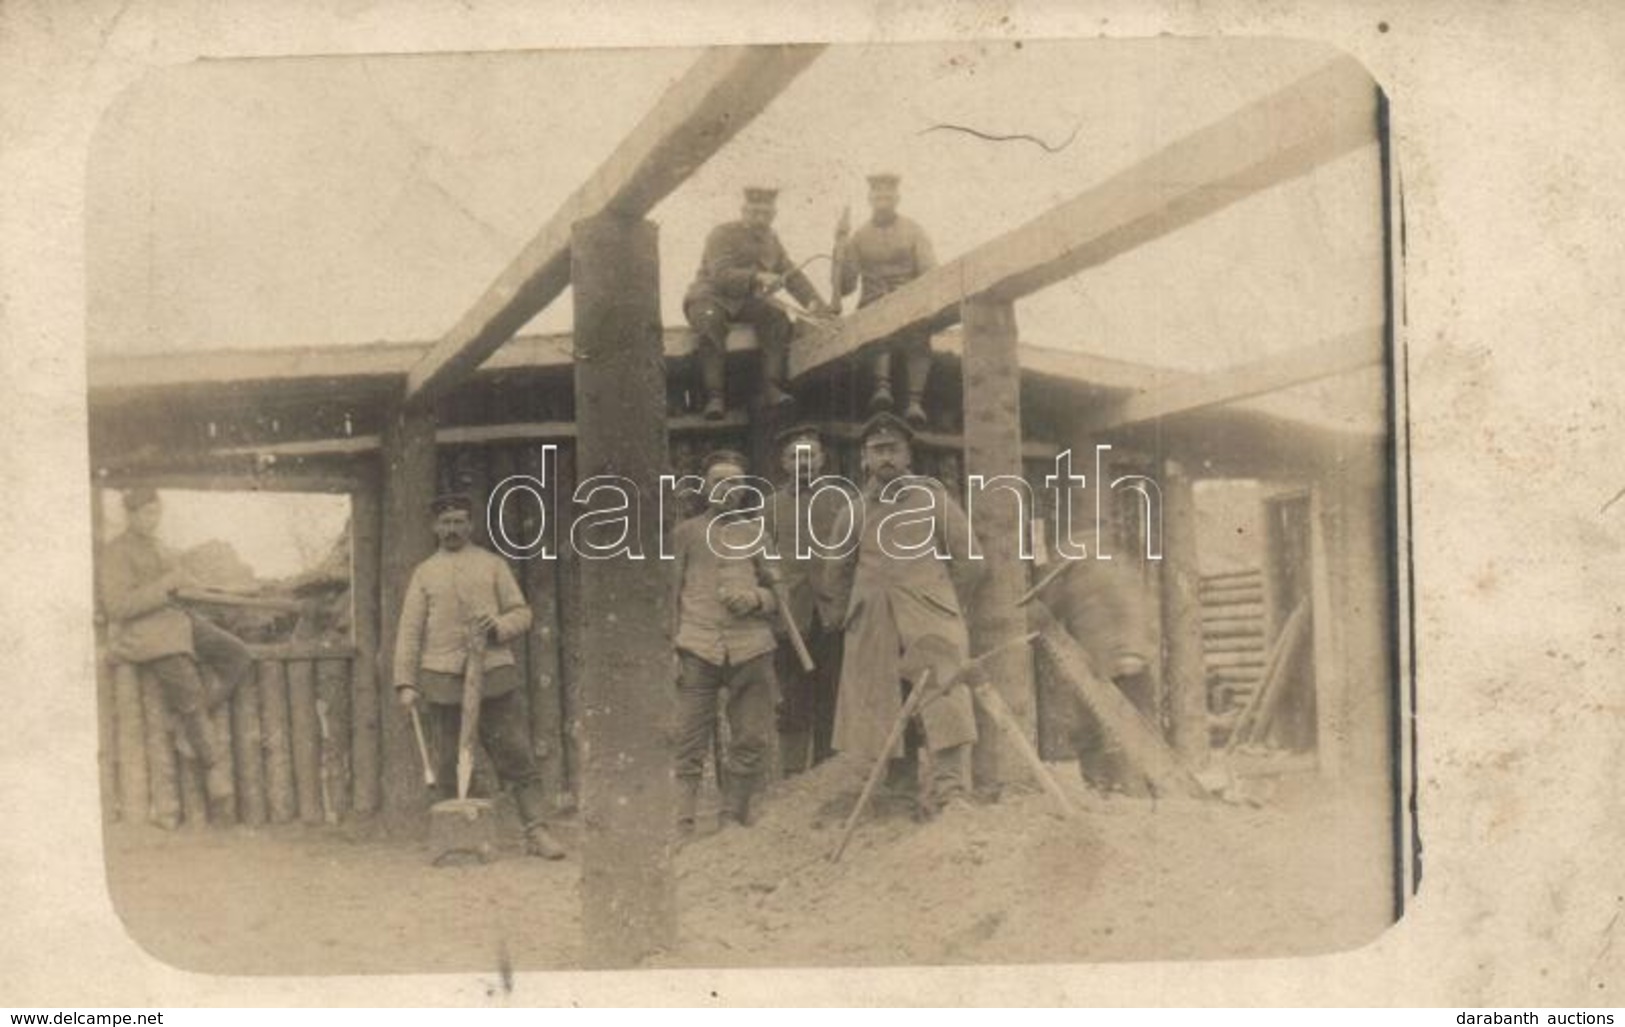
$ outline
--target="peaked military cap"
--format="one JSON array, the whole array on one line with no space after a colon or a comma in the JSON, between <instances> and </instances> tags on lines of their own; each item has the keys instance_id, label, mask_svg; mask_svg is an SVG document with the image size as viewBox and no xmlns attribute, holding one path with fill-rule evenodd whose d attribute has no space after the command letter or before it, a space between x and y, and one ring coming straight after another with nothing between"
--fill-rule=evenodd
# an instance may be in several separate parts
<instances>
[{"instance_id":1,"label":"peaked military cap","mask_svg":"<svg viewBox=\"0 0 1625 1027\"><path fill-rule=\"evenodd\" d=\"M756 203L775 203L779 189L759 186L752 186L744 188L744 195L747 202Z\"/></svg>"},{"instance_id":2,"label":"peaked military cap","mask_svg":"<svg viewBox=\"0 0 1625 1027\"><path fill-rule=\"evenodd\" d=\"M868 185L872 188L896 188L900 182L900 175L890 172L879 172L867 176Z\"/></svg>"}]
</instances>

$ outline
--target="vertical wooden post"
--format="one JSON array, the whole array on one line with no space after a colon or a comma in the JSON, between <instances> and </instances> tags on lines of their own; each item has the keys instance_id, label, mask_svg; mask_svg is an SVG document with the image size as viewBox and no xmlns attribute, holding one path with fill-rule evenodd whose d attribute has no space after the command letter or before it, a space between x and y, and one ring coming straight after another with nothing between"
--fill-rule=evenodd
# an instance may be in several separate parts
<instances>
[{"instance_id":1,"label":"vertical wooden post","mask_svg":"<svg viewBox=\"0 0 1625 1027\"><path fill-rule=\"evenodd\" d=\"M532 558L523 568L525 590L534 616L528 648L528 676L533 744L547 789L556 806L564 806L567 789L563 721L559 578L560 547L568 544L568 536L554 515L565 507L555 466L551 478L544 475L542 447L527 448L518 471L544 482L543 499L559 498L546 508L546 533L551 540L553 559ZM523 529L527 542L538 526L527 519Z\"/></svg>"},{"instance_id":2,"label":"vertical wooden post","mask_svg":"<svg viewBox=\"0 0 1625 1027\"><path fill-rule=\"evenodd\" d=\"M395 705L393 687L393 652L403 598L415 566L432 553L435 543L429 525L429 505L436 491L435 416L430 408L400 405L389 415L382 438L383 500L382 505L380 643L384 676L379 688L383 746L382 805L393 826L402 827L414 822L421 825L427 802L420 763L408 718Z\"/></svg>"},{"instance_id":3,"label":"vertical wooden post","mask_svg":"<svg viewBox=\"0 0 1625 1027\"><path fill-rule=\"evenodd\" d=\"M119 818L120 800L118 773L119 751L119 732L113 668L102 646L98 644L94 656L98 733L98 764L101 800L104 820L111 821Z\"/></svg>"},{"instance_id":4,"label":"vertical wooden post","mask_svg":"<svg viewBox=\"0 0 1625 1027\"><path fill-rule=\"evenodd\" d=\"M633 966L654 953L671 950L676 938L676 893L672 859L674 795L668 729L673 711L673 691L664 685L673 652L668 632L668 595L658 558L660 526L651 509L668 451L658 272L657 230L653 223L604 215L576 223L571 244L579 476L614 474L630 480L631 502L643 507L634 535L644 557L580 560L582 619L582 860L581 887L586 961L594 967Z\"/></svg>"},{"instance_id":5,"label":"vertical wooden post","mask_svg":"<svg viewBox=\"0 0 1625 1027\"><path fill-rule=\"evenodd\" d=\"M297 659L287 661L286 672L288 689L289 717L294 778L299 816L305 823L318 823L322 821L319 729L316 708L314 660Z\"/></svg>"},{"instance_id":6,"label":"vertical wooden post","mask_svg":"<svg viewBox=\"0 0 1625 1027\"><path fill-rule=\"evenodd\" d=\"M288 689L284 664L280 659L267 659L259 663L258 680L261 702L261 717L265 755L267 797L270 820L274 823L284 823L293 819L297 811L295 795L289 720Z\"/></svg>"},{"instance_id":7,"label":"vertical wooden post","mask_svg":"<svg viewBox=\"0 0 1625 1027\"><path fill-rule=\"evenodd\" d=\"M351 720L350 697L352 660L330 658L316 661L316 690L315 707L320 739L320 788L323 818L327 823L335 823L350 811L351 787Z\"/></svg>"},{"instance_id":8,"label":"vertical wooden post","mask_svg":"<svg viewBox=\"0 0 1625 1027\"><path fill-rule=\"evenodd\" d=\"M260 711L260 688L258 680L251 677L240 683L232 700L231 719L239 819L243 824L258 825L265 823L268 815L264 769L263 738Z\"/></svg>"},{"instance_id":9,"label":"vertical wooden post","mask_svg":"<svg viewBox=\"0 0 1625 1027\"><path fill-rule=\"evenodd\" d=\"M1021 478L1020 371L1017 354L1017 329L1013 303L975 297L962 303L965 466L967 473L993 479L1003 474ZM972 654L987 651L1026 632L1025 612L1016 604L1027 587L1027 567L1020 557L1020 540L1025 529L1020 499L1008 489L990 487L976 495L974 524L987 572L967 613ZM1016 647L995 658L986 670L1029 742L1036 741L1036 707L1031 650ZM978 709L980 741L975 749L974 770L979 785L995 788L1025 771L996 726Z\"/></svg>"},{"instance_id":10,"label":"vertical wooden post","mask_svg":"<svg viewBox=\"0 0 1625 1027\"><path fill-rule=\"evenodd\" d=\"M120 818L127 823L141 823L147 819L149 812L149 777L147 769L143 702L139 671L134 664L118 660L113 667L114 701L117 707L118 752L120 764L118 773Z\"/></svg>"},{"instance_id":11,"label":"vertical wooden post","mask_svg":"<svg viewBox=\"0 0 1625 1027\"><path fill-rule=\"evenodd\" d=\"M108 658L105 647L107 630L105 617L98 602L96 610L96 640L94 669L96 678L98 734L98 765L103 817L107 822L119 818L118 741L117 705L115 695L114 669ZM105 531L105 492L92 479L91 486L92 539L94 556L99 560Z\"/></svg>"},{"instance_id":12,"label":"vertical wooden post","mask_svg":"<svg viewBox=\"0 0 1625 1027\"><path fill-rule=\"evenodd\" d=\"M1174 460L1164 460L1159 482L1162 496L1163 533L1162 604L1164 686L1168 694L1174 746L1189 767L1196 770L1206 765L1209 746L1205 689L1196 516L1192 483L1184 468Z\"/></svg>"},{"instance_id":13,"label":"vertical wooden post","mask_svg":"<svg viewBox=\"0 0 1625 1027\"><path fill-rule=\"evenodd\" d=\"M210 731L215 744L216 762L200 779L203 783L205 796L216 795L229 796L232 801L223 803L220 812L220 827L236 822L235 779L235 753L230 708L229 703L222 703L209 713ZM209 687L212 695L217 686L211 681ZM212 676L214 672L208 669L207 674Z\"/></svg>"},{"instance_id":14,"label":"vertical wooden post","mask_svg":"<svg viewBox=\"0 0 1625 1027\"><path fill-rule=\"evenodd\" d=\"M579 719L581 707L580 681L584 670L581 645L583 620L580 587L580 558L569 542L571 526L576 512L572 500L577 481L575 445L560 448L558 470L560 494L558 535L559 543L558 579L560 610L559 627L561 687L561 738L565 792L559 799L573 808L579 805L581 770Z\"/></svg>"},{"instance_id":15,"label":"vertical wooden post","mask_svg":"<svg viewBox=\"0 0 1625 1027\"><path fill-rule=\"evenodd\" d=\"M351 587L352 619L356 656L352 668L352 768L354 784L354 810L361 814L375 813L380 806L380 768L382 752L380 725L384 697L380 685L380 573L381 502L377 484L372 482L351 495Z\"/></svg>"}]
</instances>

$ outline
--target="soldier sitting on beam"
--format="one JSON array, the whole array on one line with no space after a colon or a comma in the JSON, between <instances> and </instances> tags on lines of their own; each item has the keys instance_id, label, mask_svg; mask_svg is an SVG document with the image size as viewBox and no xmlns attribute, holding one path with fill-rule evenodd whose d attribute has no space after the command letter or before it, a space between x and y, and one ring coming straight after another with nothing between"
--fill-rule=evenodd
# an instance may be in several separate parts
<instances>
[{"instance_id":1,"label":"soldier sitting on beam","mask_svg":"<svg viewBox=\"0 0 1625 1027\"><path fill-rule=\"evenodd\" d=\"M916 222L898 213L900 176L889 172L868 176L871 219L847 238L844 221L837 229L836 260L842 297L861 287L859 307L866 307L937 265L930 238ZM907 400L904 417L914 428L926 425L923 397L931 365L930 328L916 324L874 344L872 365L874 388L869 405L871 413L893 409L893 376L899 359L906 378Z\"/></svg>"}]
</instances>

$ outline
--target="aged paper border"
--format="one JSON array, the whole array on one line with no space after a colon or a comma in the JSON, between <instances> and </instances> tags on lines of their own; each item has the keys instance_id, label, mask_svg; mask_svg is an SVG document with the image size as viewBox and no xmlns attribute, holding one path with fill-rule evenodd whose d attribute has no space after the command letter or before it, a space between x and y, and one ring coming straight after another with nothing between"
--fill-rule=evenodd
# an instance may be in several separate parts
<instances>
[{"instance_id":1,"label":"aged paper border","mask_svg":"<svg viewBox=\"0 0 1625 1027\"><path fill-rule=\"evenodd\" d=\"M19 0L0 7L0 412L6 431L4 687L10 743L1 750L0 1003L59 1007L300 1004L487 1004L490 981L476 974L379 978L221 978L182 973L151 959L126 937L107 900L101 857L94 762L84 395L84 203L87 150L100 113L149 68L205 57L774 41L1260 35L1324 40L1359 58L1390 94L1407 223L1405 290L1412 443L1424 883L1405 920L1362 950L1324 957L1230 962L831 970L520 974L508 1003L696 1003L1445 1004L1610 1005L1625 983L1625 944L1612 938L1625 892L1615 854L1625 852L1618 644L1619 516L1599 511L1621 484L1618 342L1625 134L1624 14L1606 3L1341 2L865 3L705 2L595 5L504 0L232 2Z\"/></svg>"}]
</instances>

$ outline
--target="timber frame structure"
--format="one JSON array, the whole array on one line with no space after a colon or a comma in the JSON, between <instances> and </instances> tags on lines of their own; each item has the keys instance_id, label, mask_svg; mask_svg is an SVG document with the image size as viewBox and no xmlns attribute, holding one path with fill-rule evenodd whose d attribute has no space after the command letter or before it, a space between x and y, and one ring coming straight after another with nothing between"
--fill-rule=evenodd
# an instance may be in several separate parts
<instances>
[{"instance_id":1,"label":"timber frame structure","mask_svg":"<svg viewBox=\"0 0 1625 1027\"><path fill-rule=\"evenodd\" d=\"M819 45L712 49L665 96L444 337L431 343L91 358L90 439L96 486L341 492L352 497L354 645L341 651L262 653L257 694L234 704L230 726L250 752L292 738L294 801L267 799L249 817L319 820L377 812L408 823L425 802L414 747L388 689L395 614L410 571L433 547L424 512L433 493L450 485L482 492L512 473L540 474L542 446L555 444L561 513L576 482L609 469L655 489L659 473L684 473L718 444L745 448L758 468L768 467L773 421L755 409L707 423L682 387L690 333L661 328L653 225L644 218L818 57ZM1096 445L1111 445L1112 474L1145 473L1160 485L1166 557L1157 576L1165 638L1162 664L1171 742L1195 766L1209 751L1192 484L1201 477L1256 478L1301 484L1310 502L1314 617L1319 769L1334 784L1395 793L1397 530L1393 400L1378 427L1348 427L1280 390L1393 365L1393 324L1343 326L1298 351L1201 375L1020 344L1015 310L1021 298L1365 145L1382 146L1385 197L1391 196L1380 93L1362 68L1343 58L1188 137L792 346L792 370L804 417L824 425L834 440L833 469L856 477L857 391L849 358L861 348L909 325L930 325L937 343L921 469L956 484L967 474L1023 476L1038 486L1063 448L1091 467ZM664 587L649 588L652 570L622 561L574 561L562 545L559 558L514 565L537 617L521 651L537 751L561 804L581 800L588 957L597 965L625 965L672 943L672 882L664 826L670 772L657 718L664 695L627 669L668 666ZM978 502L991 574L968 613L978 652L1027 630L1015 600L1031 583L1015 549L1021 508L995 490ZM135 725L142 691L129 675L104 684L103 782L109 807L142 812L150 805L111 754L146 744ZM1019 651L1001 659L993 679L1031 736L1042 735L1044 682ZM572 336L514 336L568 286L576 291ZM243 756L237 792L284 793L289 770ZM1023 773L991 744L978 746L978 778L994 783ZM745 374L755 342L739 328L729 345L729 376ZM535 534L535 518L510 510L515 536ZM297 766L315 750L316 778Z\"/></svg>"}]
</instances>

